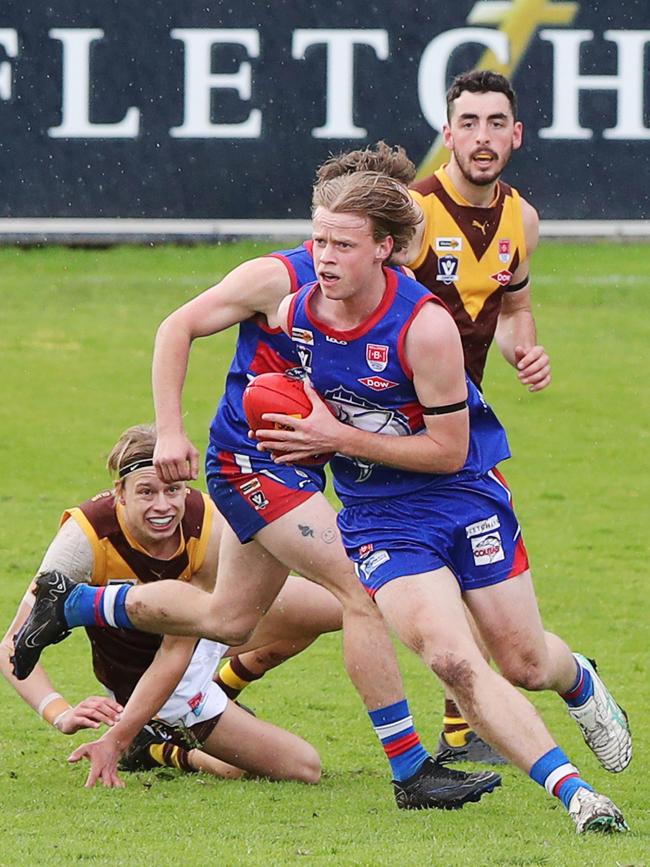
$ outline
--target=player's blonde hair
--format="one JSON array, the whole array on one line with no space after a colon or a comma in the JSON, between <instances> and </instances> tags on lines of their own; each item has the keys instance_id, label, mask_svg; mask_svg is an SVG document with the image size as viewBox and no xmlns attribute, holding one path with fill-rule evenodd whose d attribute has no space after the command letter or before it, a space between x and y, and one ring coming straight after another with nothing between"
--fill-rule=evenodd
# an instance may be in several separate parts
<instances>
[{"instance_id":1,"label":"player's blonde hair","mask_svg":"<svg viewBox=\"0 0 650 867\"><path fill-rule=\"evenodd\" d=\"M107 461L107 468L112 475L119 475L120 471L134 462L142 460L152 460L157 438L156 429L153 424L139 424L127 428L121 435L109 454Z\"/></svg>"},{"instance_id":2,"label":"player's blonde hair","mask_svg":"<svg viewBox=\"0 0 650 867\"><path fill-rule=\"evenodd\" d=\"M356 173L338 176L317 184L314 189L312 200L312 215L320 206L334 213L357 213L369 218L373 227L373 236L376 241L382 241L390 235L394 242L394 252L401 250L408 245L414 234L415 228L422 220L422 214L415 209L408 190L404 184L380 172L361 171Z\"/></svg>"},{"instance_id":3,"label":"player's blonde hair","mask_svg":"<svg viewBox=\"0 0 650 867\"><path fill-rule=\"evenodd\" d=\"M412 182L416 175L416 167L407 155L403 147L399 146L391 146L382 140L366 148L349 151L330 156L316 171L316 184L333 178L362 171L380 172L407 185Z\"/></svg>"}]
</instances>

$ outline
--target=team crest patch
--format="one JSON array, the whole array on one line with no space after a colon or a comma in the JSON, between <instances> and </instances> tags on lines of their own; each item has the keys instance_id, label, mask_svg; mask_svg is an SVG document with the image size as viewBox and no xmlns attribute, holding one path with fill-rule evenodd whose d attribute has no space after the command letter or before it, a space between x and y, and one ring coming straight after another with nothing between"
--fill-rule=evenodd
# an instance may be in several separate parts
<instances>
[{"instance_id":1,"label":"team crest patch","mask_svg":"<svg viewBox=\"0 0 650 867\"><path fill-rule=\"evenodd\" d=\"M389 349L387 345L367 344L366 347L366 359L369 366L373 371L378 372L384 371L388 363L388 351Z\"/></svg>"},{"instance_id":2,"label":"team crest patch","mask_svg":"<svg viewBox=\"0 0 650 867\"><path fill-rule=\"evenodd\" d=\"M435 248L436 252L444 252L448 251L459 252L462 250L462 237L436 237L435 242Z\"/></svg>"},{"instance_id":3,"label":"team crest patch","mask_svg":"<svg viewBox=\"0 0 650 867\"><path fill-rule=\"evenodd\" d=\"M491 279L495 280L502 286L507 286L511 282L513 274L508 269L504 269L499 272L491 275Z\"/></svg>"},{"instance_id":4,"label":"team crest patch","mask_svg":"<svg viewBox=\"0 0 650 867\"><path fill-rule=\"evenodd\" d=\"M458 268L459 262L458 258L452 255L446 255L438 258L438 272L436 278L436 280L446 285L450 285L459 279L458 272Z\"/></svg>"},{"instance_id":5,"label":"team crest patch","mask_svg":"<svg viewBox=\"0 0 650 867\"><path fill-rule=\"evenodd\" d=\"M508 263L511 257L511 247L509 239L498 239L498 256L499 260L503 263Z\"/></svg>"},{"instance_id":6,"label":"team crest patch","mask_svg":"<svg viewBox=\"0 0 650 867\"><path fill-rule=\"evenodd\" d=\"M470 539L475 565L487 565L505 560L505 557L502 542L499 532L497 531L492 533L480 536L474 537Z\"/></svg>"},{"instance_id":7,"label":"team crest patch","mask_svg":"<svg viewBox=\"0 0 650 867\"><path fill-rule=\"evenodd\" d=\"M313 333L311 330L293 327L291 333L291 339L294 341L304 343L313 347L314 343Z\"/></svg>"},{"instance_id":8,"label":"team crest patch","mask_svg":"<svg viewBox=\"0 0 650 867\"><path fill-rule=\"evenodd\" d=\"M362 384L375 391L381 392L397 386L398 383L390 381L378 376L370 376L357 380Z\"/></svg>"}]
</instances>

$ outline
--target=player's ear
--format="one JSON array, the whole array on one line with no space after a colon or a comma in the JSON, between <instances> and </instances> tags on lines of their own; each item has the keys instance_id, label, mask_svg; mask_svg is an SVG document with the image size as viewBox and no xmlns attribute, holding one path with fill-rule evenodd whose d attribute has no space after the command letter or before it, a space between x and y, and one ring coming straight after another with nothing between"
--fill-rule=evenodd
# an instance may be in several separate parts
<instances>
[{"instance_id":1,"label":"player's ear","mask_svg":"<svg viewBox=\"0 0 650 867\"><path fill-rule=\"evenodd\" d=\"M512 142L513 150L517 150L521 147L523 140L523 123L520 121L515 121L513 129L513 138Z\"/></svg>"},{"instance_id":2,"label":"player's ear","mask_svg":"<svg viewBox=\"0 0 650 867\"><path fill-rule=\"evenodd\" d=\"M448 122L445 122L442 128L443 142L446 148L450 150L453 148L453 138L450 126Z\"/></svg>"}]
</instances>

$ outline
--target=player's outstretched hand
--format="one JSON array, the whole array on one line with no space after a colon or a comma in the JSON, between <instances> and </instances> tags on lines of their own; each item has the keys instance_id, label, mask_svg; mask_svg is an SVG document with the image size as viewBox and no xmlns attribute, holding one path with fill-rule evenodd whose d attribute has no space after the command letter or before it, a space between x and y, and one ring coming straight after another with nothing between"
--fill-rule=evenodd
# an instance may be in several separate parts
<instances>
[{"instance_id":1,"label":"player's outstretched hand","mask_svg":"<svg viewBox=\"0 0 650 867\"><path fill-rule=\"evenodd\" d=\"M119 721L123 707L113 699L106 696L90 696L65 712L55 721L57 729L65 734L73 734L82 729L97 729L102 724L112 726Z\"/></svg>"},{"instance_id":2,"label":"player's outstretched hand","mask_svg":"<svg viewBox=\"0 0 650 867\"><path fill-rule=\"evenodd\" d=\"M261 429L254 432L255 438L259 439L258 449L264 451L272 451L274 460L279 464L298 463L314 455L327 455L338 451L341 444L341 435L345 433L343 424L337 420L328 406L322 399L308 380L304 380L304 390L312 405L312 411L305 419L276 413L264 413L264 421L269 423L269 429ZM278 429L270 429L270 424L278 424Z\"/></svg>"},{"instance_id":3,"label":"player's outstretched hand","mask_svg":"<svg viewBox=\"0 0 650 867\"><path fill-rule=\"evenodd\" d=\"M548 386L551 381L551 370L549 357L543 346L536 345L527 350L520 346L515 347L515 361L519 379L522 384L528 387L529 392L537 392Z\"/></svg>"},{"instance_id":4,"label":"player's outstretched hand","mask_svg":"<svg viewBox=\"0 0 650 867\"><path fill-rule=\"evenodd\" d=\"M187 436L183 433L171 434L164 434L160 433L157 438L153 459L154 466L159 477L162 481L169 482L198 479L199 467L199 453Z\"/></svg>"},{"instance_id":5,"label":"player's outstretched hand","mask_svg":"<svg viewBox=\"0 0 650 867\"><path fill-rule=\"evenodd\" d=\"M88 759L90 763L90 769L85 784L85 788L92 788L99 779L107 788L119 788L124 787L124 783L120 778L117 771L117 765L122 753L121 749L111 740L107 737L108 733L96 741L84 744L77 748L68 758L69 763L75 763L83 759Z\"/></svg>"}]
</instances>

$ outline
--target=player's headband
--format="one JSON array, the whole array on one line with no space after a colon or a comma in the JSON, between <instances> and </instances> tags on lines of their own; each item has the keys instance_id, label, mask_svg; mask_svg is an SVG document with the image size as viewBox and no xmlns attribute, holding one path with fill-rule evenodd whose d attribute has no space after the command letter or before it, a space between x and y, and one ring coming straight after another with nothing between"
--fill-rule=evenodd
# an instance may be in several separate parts
<instances>
[{"instance_id":1,"label":"player's headband","mask_svg":"<svg viewBox=\"0 0 650 867\"><path fill-rule=\"evenodd\" d=\"M153 467L153 458L145 458L143 459L136 460L120 468L118 474L120 479L131 473L144 468Z\"/></svg>"}]
</instances>

